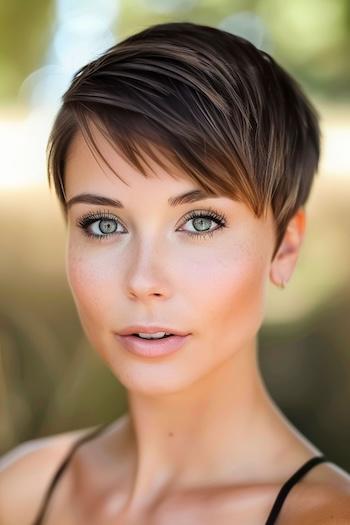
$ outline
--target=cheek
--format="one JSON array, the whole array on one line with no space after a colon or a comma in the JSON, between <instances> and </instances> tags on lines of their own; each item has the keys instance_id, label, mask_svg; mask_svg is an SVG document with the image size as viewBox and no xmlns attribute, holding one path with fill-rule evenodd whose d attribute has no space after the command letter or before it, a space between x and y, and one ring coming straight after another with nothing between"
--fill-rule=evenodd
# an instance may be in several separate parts
<instances>
[{"instance_id":1,"label":"cheek","mask_svg":"<svg viewBox=\"0 0 350 525\"><path fill-rule=\"evenodd\" d=\"M110 318L113 311L112 304L116 302L116 298L117 288L111 286L111 282L115 281L115 276L110 275L113 269L113 265L109 264L103 256L94 257L90 254L84 254L83 250L72 248L68 248L66 259L66 273L68 281L77 309L81 322L88 337L94 341L97 331L104 330L109 326L113 326L113 322Z\"/></svg>"},{"instance_id":2,"label":"cheek","mask_svg":"<svg viewBox=\"0 0 350 525\"><path fill-rule=\"evenodd\" d=\"M256 246L252 249L248 246L242 245L230 250L224 249L219 253L217 252L204 266L196 268L195 289L193 293L197 298L201 313L202 325L207 327L213 338L217 338L219 333L221 337L233 338L236 346L246 338L253 337L261 325L264 313L267 265L263 250L258 251ZM231 346L233 342L231 338Z\"/></svg>"}]
</instances>

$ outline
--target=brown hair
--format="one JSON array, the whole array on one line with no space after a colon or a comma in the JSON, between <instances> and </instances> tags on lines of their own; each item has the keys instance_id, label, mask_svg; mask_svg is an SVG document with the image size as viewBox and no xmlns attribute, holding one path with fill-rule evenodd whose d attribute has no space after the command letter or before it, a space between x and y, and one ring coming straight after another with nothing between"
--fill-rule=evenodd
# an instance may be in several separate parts
<instances>
[{"instance_id":1,"label":"brown hair","mask_svg":"<svg viewBox=\"0 0 350 525\"><path fill-rule=\"evenodd\" d=\"M125 159L147 177L142 161L148 163L141 153L146 153L161 166L167 168L156 153L160 151L171 164L179 167L208 193L223 195L243 201L259 218L271 204L274 216L276 232L275 256L290 219L307 200L318 165L320 153L319 115L298 84L270 55L243 38L213 27L187 22L178 22L153 25L123 40L77 71L62 99L63 103L56 116L47 145L49 187L52 180L66 219L66 209L64 187L64 170L67 151L74 135L80 130L92 151L96 151L118 177L119 176L98 150L92 135L90 124L94 124Z\"/></svg>"}]
</instances>

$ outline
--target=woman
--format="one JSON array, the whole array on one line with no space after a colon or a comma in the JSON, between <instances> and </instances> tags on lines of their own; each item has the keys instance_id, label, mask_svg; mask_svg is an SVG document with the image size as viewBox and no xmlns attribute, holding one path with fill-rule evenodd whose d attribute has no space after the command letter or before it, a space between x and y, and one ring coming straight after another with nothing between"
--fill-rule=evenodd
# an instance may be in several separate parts
<instances>
[{"instance_id":1,"label":"woman","mask_svg":"<svg viewBox=\"0 0 350 525\"><path fill-rule=\"evenodd\" d=\"M293 275L305 232L305 207L320 158L320 134L317 113L295 81L268 55L244 39L212 27L188 23L172 23L153 26L122 41L76 73L59 109L49 140L48 168L68 227L66 273L84 331L98 353L127 390L129 412L109 425L28 442L3 458L0 491L1 525L134 524L307 524L350 523L350 475L332 463L289 422L270 397L257 366L257 335L264 316L267 284L283 287Z\"/></svg>"}]
</instances>

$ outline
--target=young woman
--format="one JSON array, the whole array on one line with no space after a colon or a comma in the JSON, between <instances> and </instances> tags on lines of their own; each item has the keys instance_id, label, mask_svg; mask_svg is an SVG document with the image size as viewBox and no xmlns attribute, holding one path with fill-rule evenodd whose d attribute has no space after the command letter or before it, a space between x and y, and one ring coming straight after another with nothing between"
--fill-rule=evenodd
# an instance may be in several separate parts
<instances>
[{"instance_id":1,"label":"young woman","mask_svg":"<svg viewBox=\"0 0 350 525\"><path fill-rule=\"evenodd\" d=\"M4 456L0 484L0 525L105 525L242 524L249 525L350 524L350 475L330 461L289 422L268 394L257 364L257 335L264 318L267 285L284 286L293 275L303 239L306 221L305 206L319 162L320 134L317 113L295 81L268 55L244 39L212 27L188 23L171 23L152 26L122 41L76 73L59 109L49 140L48 168L67 224L67 277L83 328L91 344L127 390L129 412L111 424L31 441Z\"/></svg>"}]
</instances>

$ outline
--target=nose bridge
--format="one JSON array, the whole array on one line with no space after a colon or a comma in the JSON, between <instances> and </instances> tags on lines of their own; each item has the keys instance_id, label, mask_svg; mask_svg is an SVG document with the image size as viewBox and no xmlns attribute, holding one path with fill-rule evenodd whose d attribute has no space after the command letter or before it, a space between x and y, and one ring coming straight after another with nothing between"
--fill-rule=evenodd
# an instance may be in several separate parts
<instances>
[{"instance_id":1,"label":"nose bridge","mask_svg":"<svg viewBox=\"0 0 350 525\"><path fill-rule=\"evenodd\" d=\"M158 233L150 233L140 238L139 236L135 238L133 247L129 247L129 253L127 257L126 284L128 291L135 295L141 297L153 293L164 293L164 272L163 270L166 265L163 256L163 250L165 242Z\"/></svg>"}]
</instances>

